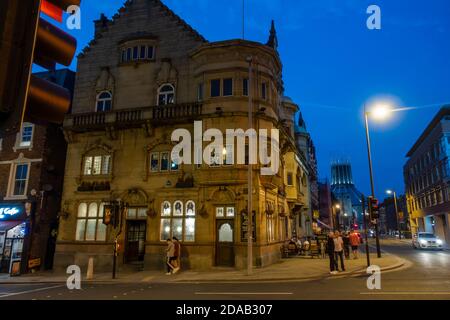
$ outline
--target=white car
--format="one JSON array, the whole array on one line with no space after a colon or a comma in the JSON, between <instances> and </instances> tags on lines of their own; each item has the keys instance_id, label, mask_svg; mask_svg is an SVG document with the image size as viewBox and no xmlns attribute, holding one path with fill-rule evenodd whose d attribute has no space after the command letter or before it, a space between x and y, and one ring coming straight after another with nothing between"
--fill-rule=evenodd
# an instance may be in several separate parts
<instances>
[{"instance_id":1,"label":"white car","mask_svg":"<svg viewBox=\"0 0 450 320\"><path fill-rule=\"evenodd\" d=\"M412 241L414 249L434 249L443 250L444 244L444 242L432 233L423 232L419 232L413 236L413 241Z\"/></svg>"}]
</instances>

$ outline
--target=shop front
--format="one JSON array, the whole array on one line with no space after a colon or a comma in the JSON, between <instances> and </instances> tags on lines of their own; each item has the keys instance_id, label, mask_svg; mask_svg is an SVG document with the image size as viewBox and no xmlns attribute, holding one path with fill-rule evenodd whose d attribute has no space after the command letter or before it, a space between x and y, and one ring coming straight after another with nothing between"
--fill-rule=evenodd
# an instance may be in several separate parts
<instances>
[{"instance_id":1,"label":"shop front","mask_svg":"<svg viewBox=\"0 0 450 320\"><path fill-rule=\"evenodd\" d=\"M8 273L12 275L19 275L26 270L26 261L27 255L25 254L27 245L29 224L27 212L26 208L24 204L10 203L2 203L0 206L0 273Z\"/></svg>"}]
</instances>

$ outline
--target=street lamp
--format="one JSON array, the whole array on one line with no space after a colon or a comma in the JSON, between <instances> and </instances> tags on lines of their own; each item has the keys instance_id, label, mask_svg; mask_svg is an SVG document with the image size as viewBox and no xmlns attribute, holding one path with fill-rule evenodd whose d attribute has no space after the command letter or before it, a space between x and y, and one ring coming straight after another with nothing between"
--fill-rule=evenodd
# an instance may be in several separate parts
<instances>
[{"instance_id":1,"label":"street lamp","mask_svg":"<svg viewBox=\"0 0 450 320\"><path fill-rule=\"evenodd\" d=\"M397 200L397 196L396 191L388 190L385 192L389 195L393 195L394 199L395 212L396 216L397 224L397 230L399 234L399 240L401 240L401 232L399 214Z\"/></svg>"},{"instance_id":2,"label":"street lamp","mask_svg":"<svg viewBox=\"0 0 450 320\"><path fill-rule=\"evenodd\" d=\"M371 190L372 196L375 200L375 192L373 174L373 169L371 151L371 147L369 129L369 116L371 116L377 120L383 120L387 118L391 114L393 110L389 106L385 104L379 104L374 107L371 111L366 111L366 104L364 107L365 124L366 134L367 149L368 155L369 169L371 185ZM378 258L381 258L381 252L379 239L379 235L378 220L375 224L376 242L377 254Z\"/></svg>"},{"instance_id":3,"label":"street lamp","mask_svg":"<svg viewBox=\"0 0 450 320\"><path fill-rule=\"evenodd\" d=\"M248 167L248 205L247 212L248 216L247 239L247 273L249 276L252 275L253 267L253 234L252 195L253 188L252 173L253 167L249 160ZM253 56L248 56L246 60L248 63L248 73L249 71L248 80L248 121L249 131L253 126L253 108L252 85L253 61Z\"/></svg>"}]
</instances>

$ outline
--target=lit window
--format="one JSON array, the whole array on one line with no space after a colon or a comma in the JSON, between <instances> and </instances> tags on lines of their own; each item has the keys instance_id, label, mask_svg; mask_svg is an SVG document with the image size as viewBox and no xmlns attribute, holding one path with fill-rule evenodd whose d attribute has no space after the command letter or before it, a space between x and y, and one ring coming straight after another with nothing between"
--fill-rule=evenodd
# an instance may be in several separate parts
<instances>
[{"instance_id":1,"label":"lit window","mask_svg":"<svg viewBox=\"0 0 450 320\"><path fill-rule=\"evenodd\" d=\"M84 164L83 168L84 175L107 175L111 173L111 156L109 155L100 155L96 156L86 156L84 159Z\"/></svg>"},{"instance_id":2,"label":"lit window","mask_svg":"<svg viewBox=\"0 0 450 320\"><path fill-rule=\"evenodd\" d=\"M216 207L216 217L219 218L234 218L235 216L235 208L233 207Z\"/></svg>"},{"instance_id":3,"label":"lit window","mask_svg":"<svg viewBox=\"0 0 450 320\"><path fill-rule=\"evenodd\" d=\"M112 108L112 96L111 92L107 91L106 91L99 93L97 97L96 107L96 111L99 112L106 112L111 110Z\"/></svg>"},{"instance_id":4,"label":"lit window","mask_svg":"<svg viewBox=\"0 0 450 320\"><path fill-rule=\"evenodd\" d=\"M233 80L230 78L228 78L223 80L223 96L232 96L233 94Z\"/></svg>"},{"instance_id":5,"label":"lit window","mask_svg":"<svg viewBox=\"0 0 450 320\"><path fill-rule=\"evenodd\" d=\"M26 195L26 189L28 178L29 165L27 164L19 164L15 166L14 184L13 195L14 196L22 196Z\"/></svg>"},{"instance_id":6,"label":"lit window","mask_svg":"<svg viewBox=\"0 0 450 320\"><path fill-rule=\"evenodd\" d=\"M28 123L24 123L21 132L20 147L30 147L32 143L33 132L33 128L34 128L33 124Z\"/></svg>"},{"instance_id":7,"label":"lit window","mask_svg":"<svg viewBox=\"0 0 450 320\"><path fill-rule=\"evenodd\" d=\"M220 95L220 79L214 79L216 80L211 80L211 97L219 97Z\"/></svg>"},{"instance_id":8,"label":"lit window","mask_svg":"<svg viewBox=\"0 0 450 320\"><path fill-rule=\"evenodd\" d=\"M94 202L89 204L85 203L81 203L78 207L76 235L75 237L76 241L106 241L106 226L103 222L103 218L104 204L102 203L99 205Z\"/></svg>"},{"instance_id":9,"label":"lit window","mask_svg":"<svg viewBox=\"0 0 450 320\"><path fill-rule=\"evenodd\" d=\"M226 146L223 150L223 164L226 165L233 165L234 163L234 154L233 145L226 145Z\"/></svg>"},{"instance_id":10,"label":"lit window","mask_svg":"<svg viewBox=\"0 0 450 320\"><path fill-rule=\"evenodd\" d=\"M183 210L183 202L178 200L174 202L173 206L174 210L170 211L171 205L168 201L163 202L162 206L160 232L160 240L164 241L173 237L177 237L180 241L191 242L195 242L195 203L191 200L186 202L186 211Z\"/></svg>"},{"instance_id":11,"label":"lit window","mask_svg":"<svg viewBox=\"0 0 450 320\"><path fill-rule=\"evenodd\" d=\"M164 105L174 104L175 98L175 90L173 86L169 84L164 85L159 88L158 92L158 104L159 106Z\"/></svg>"}]
</instances>

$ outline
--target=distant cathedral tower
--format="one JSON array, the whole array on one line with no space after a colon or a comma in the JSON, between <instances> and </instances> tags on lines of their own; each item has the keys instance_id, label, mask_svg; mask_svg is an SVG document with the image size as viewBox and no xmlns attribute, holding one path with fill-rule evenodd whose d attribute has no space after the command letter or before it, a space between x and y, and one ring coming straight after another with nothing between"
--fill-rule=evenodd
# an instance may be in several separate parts
<instances>
[{"instance_id":1,"label":"distant cathedral tower","mask_svg":"<svg viewBox=\"0 0 450 320\"><path fill-rule=\"evenodd\" d=\"M351 164L347 162L341 163L337 162L333 164L332 163L331 172L332 177L331 180L331 185L352 185L354 184L352 175L352 171Z\"/></svg>"}]
</instances>

